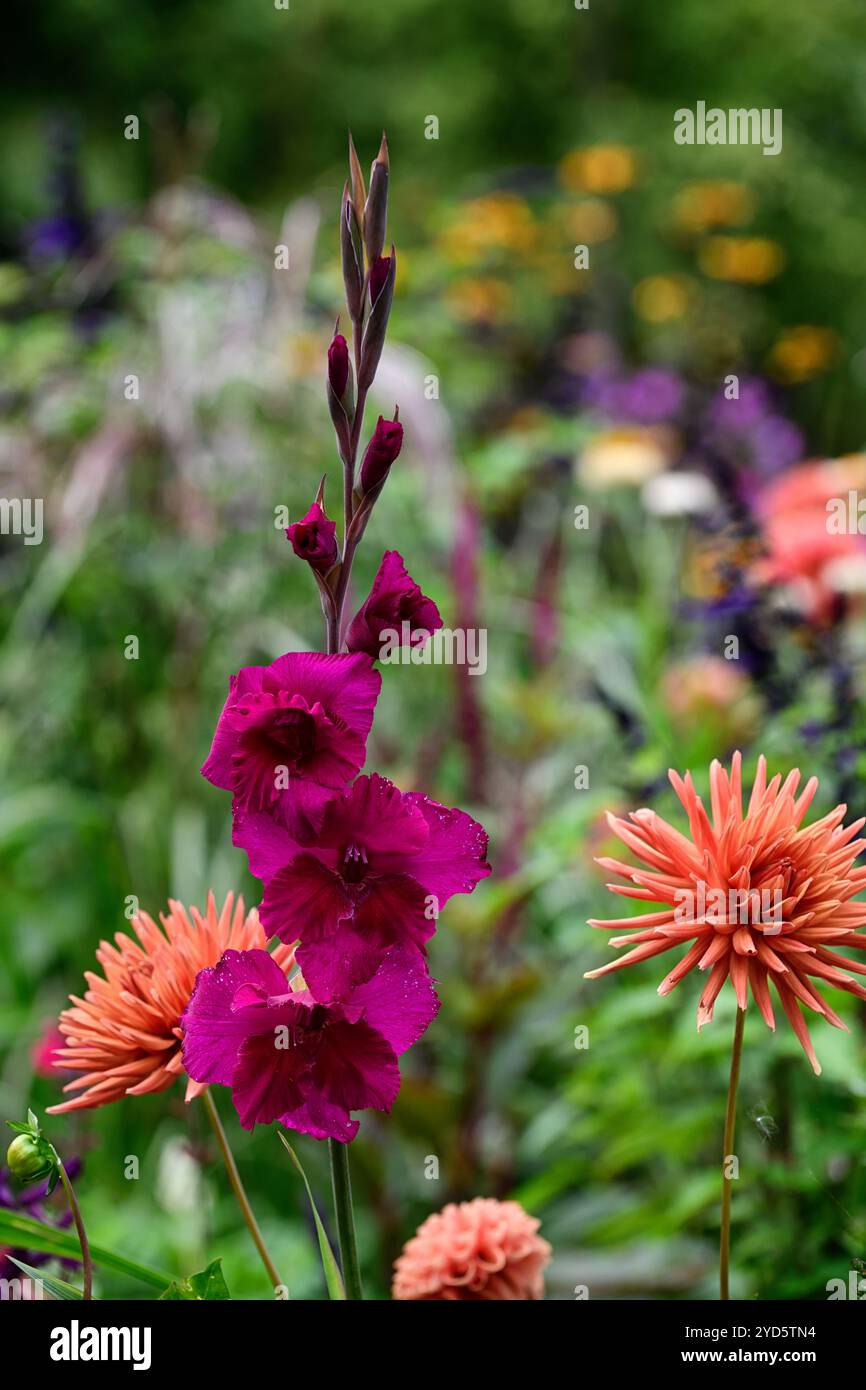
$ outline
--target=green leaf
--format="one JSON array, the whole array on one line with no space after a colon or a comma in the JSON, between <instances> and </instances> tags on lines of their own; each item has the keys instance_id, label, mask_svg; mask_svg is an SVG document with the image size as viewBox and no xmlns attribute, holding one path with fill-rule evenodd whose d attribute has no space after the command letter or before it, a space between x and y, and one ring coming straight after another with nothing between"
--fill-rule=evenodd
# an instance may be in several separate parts
<instances>
[{"instance_id":1,"label":"green leaf","mask_svg":"<svg viewBox=\"0 0 866 1390\"><path fill-rule=\"evenodd\" d=\"M316 1228L324 1274L330 1300L346 1300L346 1295L339 1267L330 1244L324 1227L317 1210L310 1186L302 1166L292 1147L283 1134L278 1131L278 1136L305 1185Z\"/></svg>"},{"instance_id":2,"label":"green leaf","mask_svg":"<svg viewBox=\"0 0 866 1390\"><path fill-rule=\"evenodd\" d=\"M8 1258L31 1279L40 1283L51 1295L55 1299L64 1301L83 1300L82 1291L67 1282L50 1275L19 1260L10 1255Z\"/></svg>"},{"instance_id":3,"label":"green leaf","mask_svg":"<svg viewBox=\"0 0 866 1390\"><path fill-rule=\"evenodd\" d=\"M80 1246L76 1235L4 1209L0 1209L0 1245L37 1250L60 1257L80 1258ZM97 1246L91 1246L90 1253L95 1264L162 1291L173 1282L170 1276Z\"/></svg>"},{"instance_id":4,"label":"green leaf","mask_svg":"<svg viewBox=\"0 0 866 1390\"><path fill-rule=\"evenodd\" d=\"M173 1281L167 1290L160 1295L160 1301L225 1301L231 1298L221 1268L221 1259L217 1258L202 1271L192 1275L187 1280Z\"/></svg>"}]
</instances>

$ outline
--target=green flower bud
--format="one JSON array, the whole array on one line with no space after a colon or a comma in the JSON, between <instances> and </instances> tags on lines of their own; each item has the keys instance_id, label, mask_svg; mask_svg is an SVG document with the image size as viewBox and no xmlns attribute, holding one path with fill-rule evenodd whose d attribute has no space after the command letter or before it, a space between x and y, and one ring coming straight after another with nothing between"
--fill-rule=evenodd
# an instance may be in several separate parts
<instances>
[{"instance_id":1,"label":"green flower bud","mask_svg":"<svg viewBox=\"0 0 866 1390\"><path fill-rule=\"evenodd\" d=\"M26 1133L19 1133L12 1141L7 1152L7 1165L14 1179L23 1185L35 1183L47 1177L54 1172L55 1164L54 1157L50 1147L41 1139Z\"/></svg>"}]
</instances>

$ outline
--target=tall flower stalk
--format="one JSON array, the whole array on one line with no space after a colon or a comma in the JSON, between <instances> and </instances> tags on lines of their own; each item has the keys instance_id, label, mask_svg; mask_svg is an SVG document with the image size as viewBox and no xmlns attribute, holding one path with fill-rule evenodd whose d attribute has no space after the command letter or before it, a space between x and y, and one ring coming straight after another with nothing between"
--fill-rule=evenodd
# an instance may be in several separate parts
<instances>
[{"instance_id":1,"label":"tall flower stalk","mask_svg":"<svg viewBox=\"0 0 866 1390\"><path fill-rule=\"evenodd\" d=\"M489 871L485 830L462 811L440 805L422 793L405 793L377 773L360 775L382 678L373 664L403 642L420 647L443 620L409 574L399 551L384 553L369 595L350 621L346 606L354 558L404 439L399 413L379 418L361 455L365 408L384 346L396 275L396 248L384 255L390 158L384 135L367 189L350 136L350 176L342 194L339 234L350 341L336 327L327 355L326 392L342 474L342 540L326 510L324 477L304 517L287 528L287 538L317 584L324 621L324 652L287 653L266 666L246 666L233 677L202 775L233 795L233 842L246 851L251 870L264 884L259 916L265 933L292 949L295 973L265 950L227 950L214 966L202 970L183 1016L183 1065L195 1083L229 1085L243 1127L276 1122L328 1143L345 1296L363 1297L347 1149L360 1128L352 1110L390 1110L400 1085L398 1058L422 1035L440 1006L425 956L443 905L456 893L470 892Z\"/></svg>"},{"instance_id":2,"label":"tall flower stalk","mask_svg":"<svg viewBox=\"0 0 866 1390\"><path fill-rule=\"evenodd\" d=\"M733 1041L724 1132L722 1163L722 1190L720 1236L720 1301L729 1300L730 1229L731 1225L732 1175L728 1168L734 1152L737 1095L739 1080L746 1010L738 1008Z\"/></svg>"}]
</instances>

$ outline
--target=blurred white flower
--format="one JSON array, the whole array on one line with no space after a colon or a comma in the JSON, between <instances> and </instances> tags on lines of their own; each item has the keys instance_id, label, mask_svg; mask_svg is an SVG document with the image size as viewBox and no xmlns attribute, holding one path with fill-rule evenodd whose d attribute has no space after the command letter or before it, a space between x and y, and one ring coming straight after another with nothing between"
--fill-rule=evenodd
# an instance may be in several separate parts
<instances>
[{"instance_id":1,"label":"blurred white flower","mask_svg":"<svg viewBox=\"0 0 866 1390\"><path fill-rule=\"evenodd\" d=\"M702 474L691 471L664 472L647 480L642 489L642 501L647 511L655 515L664 517L701 514L712 510L718 500L718 494L711 480Z\"/></svg>"}]
</instances>

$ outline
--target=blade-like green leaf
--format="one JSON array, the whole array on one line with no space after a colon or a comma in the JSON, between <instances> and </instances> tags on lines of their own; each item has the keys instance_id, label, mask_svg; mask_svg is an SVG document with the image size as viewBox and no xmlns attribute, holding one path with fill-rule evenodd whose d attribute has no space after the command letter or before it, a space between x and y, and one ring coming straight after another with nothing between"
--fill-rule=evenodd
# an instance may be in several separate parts
<instances>
[{"instance_id":1,"label":"blade-like green leaf","mask_svg":"<svg viewBox=\"0 0 866 1390\"><path fill-rule=\"evenodd\" d=\"M295 1152L283 1134L278 1131L279 1138L289 1155L294 1167L301 1177L306 1189L316 1228L326 1285L331 1300L346 1300L346 1295L340 1270L317 1210L310 1186L302 1166Z\"/></svg>"},{"instance_id":2,"label":"blade-like green leaf","mask_svg":"<svg viewBox=\"0 0 866 1390\"><path fill-rule=\"evenodd\" d=\"M51 1295L54 1299L66 1301L79 1300L83 1299L82 1291L65 1281L45 1273L41 1270L33 1267L11 1256L7 1256L11 1262L24 1272L31 1280L39 1282Z\"/></svg>"},{"instance_id":3,"label":"blade-like green leaf","mask_svg":"<svg viewBox=\"0 0 866 1390\"><path fill-rule=\"evenodd\" d=\"M0 1208L0 1245L15 1248L33 1249L61 1257L80 1258L80 1249L77 1237L74 1233L44 1224L34 1219ZM91 1246L90 1253L95 1264L162 1291L172 1283L171 1276L128 1259L124 1256L97 1246Z\"/></svg>"},{"instance_id":4,"label":"blade-like green leaf","mask_svg":"<svg viewBox=\"0 0 866 1390\"><path fill-rule=\"evenodd\" d=\"M173 1282L165 1292L160 1295L160 1301L222 1301L231 1299L221 1268L221 1259L217 1258L202 1271L192 1275L187 1279Z\"/></svg>"}]
</instances>

